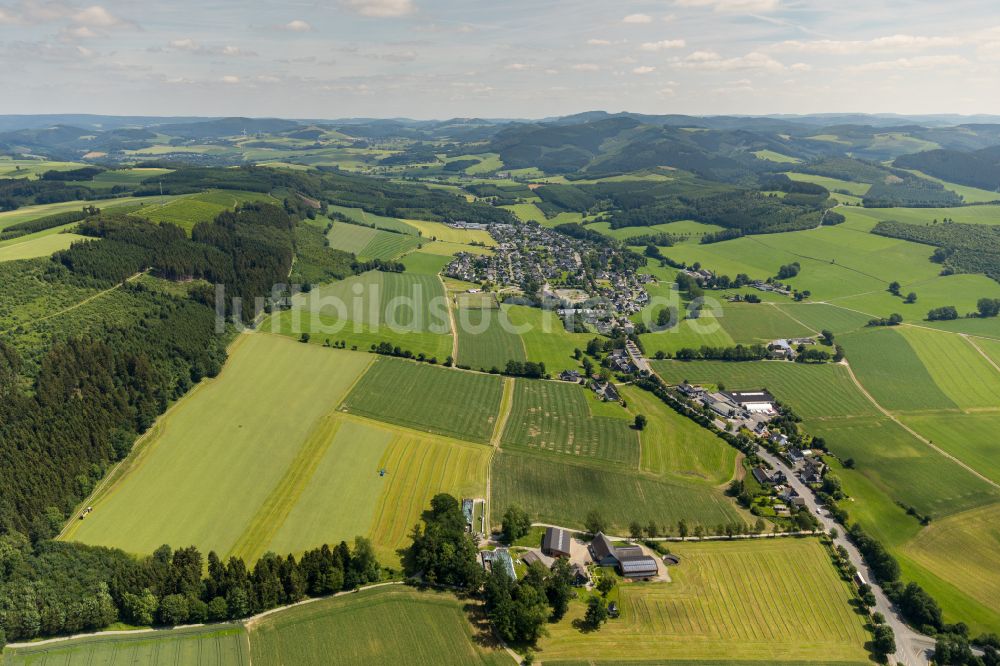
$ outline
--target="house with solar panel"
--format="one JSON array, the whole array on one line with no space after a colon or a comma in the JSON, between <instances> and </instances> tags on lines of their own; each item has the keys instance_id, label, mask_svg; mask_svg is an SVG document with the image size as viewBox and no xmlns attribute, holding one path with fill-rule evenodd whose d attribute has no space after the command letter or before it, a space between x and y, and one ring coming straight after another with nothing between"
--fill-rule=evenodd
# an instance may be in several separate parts
<instances>
[{"instance_id":1,"label":"house with solar panel","mask_svg":"<svg viewBox=\"0 0 1000 666\"><path fill-rule=\"evenodd\" d=\"M554 558L571 556L571 534L566 530L553 527L548 527L545 532L542 544L542 552L548 556Z\"/></svg>"},{"instance_id":2,"label":"house with solar panel","mask_svg":"<svg viewBox=\"0 0 1000 666\"><path fill-rule=\"evenodd\" d=\"M658 564L656 559L645 554L641 547L634 545L615 547L603 533L598 533L590 544L589 549L594 562L600 566L611 566L616 568L623 577L630 578L643 578L654 577L658 575Z\"/></svg>"}]
</instances>

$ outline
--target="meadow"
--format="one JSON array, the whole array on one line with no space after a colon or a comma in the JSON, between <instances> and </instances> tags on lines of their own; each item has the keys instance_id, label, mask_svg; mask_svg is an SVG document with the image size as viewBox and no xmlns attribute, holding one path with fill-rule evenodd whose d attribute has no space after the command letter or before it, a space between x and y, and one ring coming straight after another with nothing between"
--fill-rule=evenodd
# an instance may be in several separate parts
<instances>
[{"instance_id":1,"label":"meadow","mask_svg":"<svg viewBox=\"0 0 1000 666\"><path fill-rule=\"evenodd\" d=\"M457 307L455 312L458 348L457 363L475 369L482 369L488 371L493 368L503 369L508 361L513 360L522 361L527 359L524 345L520 336L513 332L505 310L496 308Z\"/></svg>"},{"instance_id":2,"label":"meadow","mask_svg":"<svg viewBox=\"0 0 1000 666\"><path fill-rule=\"evenodd\" d=\"M938 446L995 482L1000 483L1000 444L995 436L1000 430L1000 411L994 404L994 411L988 412L954 413L908 414L901 417L904 423Z\"/></svg>"},{"instance_id":3,"label":"meadow","mask_svg":"<svg viewBox=\"0 0 1000 666\"><path fill-rule=\"evenodd\" d=\"M583 633L572 624L584 614L584 603L574 602L565 620L549 627L549 635L539 641L538 659L544 663L612 663L627 653L629 662L688 663L700 660L718 664L720 654L734 663L869 664L864 645L869 638L863 619L850 604L853 594L850 585L839 578L831 565L827 551L814 538L731 543L671 543L671 551L679 556L682 563L669 569L672 583L621 584L617 593L622 617L610 620L600 631Z\"/></svg>"},{"instance_id":4,"label":"meadow","mask_svg":"<svg viewBox=\"0 0 1000 666\"><path fill-rule=\"evenodd\" d=\"M816 332L792 318L782 309L770 304L764 303L754 304L725 302L718 320L736 343L766 343L774 339L800 337L812 337Z\"/></svg>"},{"instance_id":5,"label":"meadow","mask_svg":"<svg viewBox=\"0 0 1000 666\"><path fill-rule=\"evenodd\" d=\"M328 235L330 242L330 247L352 253L363 259L373 259L392 260L416 248L421 244L421 240L413 235L393 232L335 221Z\"/></svg>"},{"instance_id":6,"label":"meadow","mask_svg":"<svg viewBox=\"0 0 1000 666\"><path fill-rule=\"evenodd\" d=\"M1000 371L967 339L958 335L910 326L899 327L899 332L923 363L935 385L950 398L961 409L989 408L1000 409Z\"/></svg>"},{"instance_id":7,"label":"meadow","mask_svg":"<svg viewBox=\"0 0 1000 666\"><path fill-rule=\"evenodd\" d=\"M527 449L539 452L547 452L562 457L586 458L620 464L633 468L638 467L640 452L638 432L630 428L629 413L617 405L618 418L607 416L595 416L589 408L585 393L590 390L579 385L561 382L518 379L515 383L512 406L501 441L501 447L512 449Z\"/></svg>"},{"instance_id":8,"label":"meadow","mask_svg":"<svg viewBox=\"0 0 1000 666\"><path fill-rule=\"evenodd\" d=\"M373 213L369 213L360 208L350 208L341 206L332 205L328 207L330 211L339 213L366 226L374 225L375 228L416 235L417 231L416 228L396 218L392 218L378 215Z\"/></svg>"},{"instance_id":9,"label":"meadow","mask_svg":"<svg viewBox=\"0 0 1000 666\"><path fill-rule=\"evenodd\" d=\"M353 594L324 599L266 617L254 623L249 629L252 661L259 666L349 664L499 664L512 663L509 656L476 634L465 609L471 603L444 592L418 591L400 585L366 590Z\"/></svg>"},{"instance_id":10,"label":"meadow","mask_svg":"<svg viewBox=\"0 0 1000 666\"><path fill-rule=\"evenodd\" d=\"M488 232L483 230L458 229L439 222L416 220L405 220L405 223L419 230L424 238L451 243L466 245L477 243L489 246L496 245L496 242Z\"/></svg>"},{"instance_id":11,"label":"meadow","mask_svg":"<svg viewBox=\"0 0 1000 666\"><path fill-rule=\"evenodd\" d=\"M527 360L544 363L547 371L555 376L563 370L579 368L580 363L573 357L575 349L584 349L588 341L594 338L594 334L567 332L561 318L553 311L518 305L502 305L509 320L519 330L523 331L520 335L524 347Z\"/></svg>"},{"instance_id":12,"label":"meadow","mask_svg":"<svg viewBox=\"0 0 1000 666\"><path fill-rule=\"evenodd\" d=\"M836 335L846 334L864 328L872 317L846 308L824 303L811 303L807 302L797 303L789 301L776 304L778 308L785 312L788 316L800 322L804 326L815 331L829 330Z\"/></svg>"},{"instance_id":13,"label":"meadow","mask_svg":"<svg viewBox=\"0 0 1000 666\"><path fill-rule=\"evenodd\" d=\"M181 227L190 233L194 226L201 222L210 222L220 213L226 210L231 210L241 203L255 201L277 203L277 200L267 194L226 190L211 190L197 194L177 198L163 204L149 205L137 210L133 214L158 223L169 223Z\"/></svg>"},{"instance_id":14,"label":"meadow","mask_svg":"<svg viewBox=\"0 0 1000 666\"><path fill-rule=\"evenodd\" d=\"M177 664L197 664L205 666L242 666L250 664L247 639L242 627L231 625L216 625L204 627L140 633L122 636L100 636L59 642L37 646L5 650L1 661L6 666L93 666L117 664L142 664L146 666L173 666Z\"/></svg>"},{"instance_id":15,"label":"meadow","mask_svg":"<svg viewBox=\"0 0 1000 666\"><path fill-rule=\"evenodd\" d=\"M344 401L341 409L346 412L418 430L475 442L489 442L499 411L502 388L500 377L437 367L403 360L380 358L364 375Z\"/></svg>"},{"instance_id":16,"label":"meadow","mask_svg":"<svg viewBox=\"0 0 1000 666\"><path fill-rule=\"evenodd\" d=\"M41 234L36 237L22 237L11 243L0 244L0 262L28 259L52 255L56 252L70 247L75 242L88 239L84 236L68 233L59 233L57 234Z\"/></svg>"}]
</instances>

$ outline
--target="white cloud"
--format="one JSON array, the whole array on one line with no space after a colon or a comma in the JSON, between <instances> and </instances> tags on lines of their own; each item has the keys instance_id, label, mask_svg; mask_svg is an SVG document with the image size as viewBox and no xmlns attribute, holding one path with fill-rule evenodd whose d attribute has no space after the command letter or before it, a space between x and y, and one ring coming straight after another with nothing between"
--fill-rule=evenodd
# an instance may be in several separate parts
<instances>
[{"instance_id":1,"label":"white cloud","mask_svg":"<svg viewBox=\"0 0 1000 666\"><path fill-rule=\"evenodd\" d=\"M910 70L915 69L932 69L942 67L950 67L968 65L969 61L964 57L956 55L939 55L935 56L918 56L911 58L901 58L896 60L871 62L851 67L851 71L862 72Z\"/></svg>"},{"instance_id":2,"label":"white cloud","mask_svg":"<svg viewBox=\"0 0 1000 666\"><path fill-rule=\"evenodd\" d=\"M611 40L603 39L589 39L587 42L588 45L593 46L608 46L612 44Z\"/></svg>"},{"instance_id":3,"label":"white cloud","mask_svg":"<svg viewBox=\"0 0 1000 666\"><path fill-rule=\"evenodd\" d=\"M284 29L293 32L308 32L312 30L312 26L306 21L299 19L295 19L284 25Z\"/></svg>"},{"instance_id":4,"label":"white cloud","mask_svg":"<svg viewBox=\"0 0 1000 666\"><path fill-rule=\"evenodd\" d=\"M93 5L82 10L74 14L72 18L75 23L87 26L100 27L106 28L119 26L127 23L111 13L103 7L98 5Z\"/></svg>"},{"instance_id":5,"label":"white cloud","mask_svg":"<svg viewBox=\"0 0 1000 666\"><path fill-rule=\"evenodd\" d=\"M749 70L765 70L776 71L785 69L784 65L768 55L757 52L752 52L740 57L728 58L723 58L717 53L713 51L697 51L682 59L673 60L674 66L682 68L724 71Z\"/></svg>"},{"instance_id":6,"label":"white cloud","mask_svg":"<svg viewBox=\"0 0 1000 666\"><path fill-rule=\"evenodd\" d=\"M590 63L581 63L579 64L574 64L572 67L573 70L580 71L597 71L601 68L598 65Z\"/></svg>"},{"instance_id":7,"label":"white cloud","mask_svg":"<svg viewBox=\"0 0 1000 666\"><path fill-rule=\"evenodd\" d=\"M675 39L673 40L662 40L654 42L648 42L641 44L640 48L644 51L655 52L671 49L683 48L687 45L684 39Z\"/></svg>"},{"instance_id":8,"label":"white cloud","mask_svg":"<svg viewBox=\"0 0 1000 666\"><path fill-rule=\"evenodd\" d=\"M652 17L646 14L636 13L638 14L632 14L625 16L622 20L623 23L632 24L648 24L653 21Z\"/></svg>"},{"instance_id":9,"label":"white cloud","mask_svg":"<svg viewBox=\"0 0 1000 666\"><path fill-rule=\"evenodd\" d=\"M781 42L770 47L771 51L810 53L830 55L852 55L875 51L885 52L902 51L918 51L936 48L959 46L962 42L958 38L948 37L934 37L897 34L866 40L831 40L827 39L808 41L792 40Z\"/></svg>"},{"instance_id":10,"label":"white cloud","mask_svg":"<svg viewBox=\"0 0 1000 666\"><path fill-rule=\"evenodd\" d=\"M183 50L194 51L200 48L196 42L189 38L170 41L169 45L170 47L177 50Z\"/></svg>"},{"instance_id":11,"label":"white cloud","mask_svg":"<svg viewBox=\"0 0 1000 666\"><path fill-rule=\"evenodd\" d=\"M67 37L81 39L92 39L98 37L98 34L90 28L86 26L80 26L68 30L64 33Z\"/></svg>"},{"instance_id":12,"label":"white cloud","mask_svg":"<svg viewBox=\"0 0 1000 666\"><path fill-rule=\"evenodd\" d=\"M19 22L19 18L12 13L4 9L5 8L0 8L0 25L7 24L14 24Z\"/></svg>"},{"instance_id":13,"label":"white cloud","mask_svg":"<svg viewBox=\"0 0 1000 666\"><path fill-rule=\"evenodd\" d=\"M512 63L505 66L505 69L515 71L523 71L529 69L530 65L522 63Z\"/></svg>"},{"instance_id":14,"label":"white cloud","mask_svg":"<svg viewBox=\"0 0 1000 666\"><path fill-rule=\"evenodd\" d=\"M719 13L764 13L776 11L780 8L780 0L675 0L675 4L680 7L692 8L705 7Z\"/></svg>"},{"instance_id":15,"label":"white cloud","mask_svg":"<svg viewBox=\"0 0 1000 666\"><path fill-rule=\"evenodd\" d=\"M632 72L638 75L642 75L651 73L655 71L655 67L649 66L640 66L633 69Z\"/></svg>"},{"instance_id":16,"label":"white cloud","mask_svg":"<svg viewBox=\"0 0 1000 666\"><path fill-rule=\"evenodd\" d=\"M82 46L77 46L76 49L80 56L87 58L92 58L95 54L92 50Z\"/></svg>"},{"instance_id":17,"label":"white cloud","mask_svg":"<svg viewBox=\"0 0 1000 666\"><path fill-rule=\"evenodd\" d=\"M806 72L812 70L812 66L806 63L799 62L792 64L788 69L799 72Z\"/></svg>"},{"instance_id":18,"label":"white cloud","mask_svg":"<svg viewBox=\"0 0 1000 666\"><path fill-rule=\"evenodd\" d=\"M413 13L415 10L412 0L341 0L342 4L351 10L364 16L385 18L388 17L398 17L407 15Z\"/></svg>"},{"instance_id":19,"label":"white cloud","mask_svg":"<svg viewBox=\"0 0 1000 666\"><path fill-rule=\"evenodd\" d=\"M221 80L227 84L236 84L240 83L240 77L233 75L224 75Z\"/></svg>"}]
</instances>

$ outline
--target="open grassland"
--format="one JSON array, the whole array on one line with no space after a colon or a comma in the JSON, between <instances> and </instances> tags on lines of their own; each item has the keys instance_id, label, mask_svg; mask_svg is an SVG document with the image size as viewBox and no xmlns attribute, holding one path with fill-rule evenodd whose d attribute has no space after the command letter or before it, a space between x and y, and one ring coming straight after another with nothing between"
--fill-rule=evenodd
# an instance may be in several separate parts
<instances>
[{"instance_id":1,"label":"open grassland","mask_svg":"<svg viewBox=\"0 0 1000 666\"><path fill-rule=\"evenodd\" d=\"M369 325L359 320L341 319L325 312L311 313L294 310L276 314L261 325L260 330L298 339L306 332L310 335L309 343L318 346L343 341L348 349L359 351L367 351L384 342L416 354L424 354L426 358L443 362L452 352L453 341L451 334L416 331L385 325Z\"/></svg>"},{"instance_id":2,"label":"open grassland","mask_svg":"<svg viewBox=\"0 0 1000 666\"><path fill-rule=\"evenodd\" d=\"M809 432L824 437L829 448L842 459L853 458L858 472L864 476L887 497L914 507L923 515L930 515L935 519L988 504L1000 496L994 488L914 437L900 426L883 416L828 420L805 420L805 426Z\"/></svg>"},{"instance_id":3,"label":"open grassland","mask_svg":"<svg viewBox=\"0 0 1000 666\"><path fill-rule=\"evenodd\" d=\"M698 239L705 234L722 230L721 226L709 224L704 224L689 220L676 221L678 222L663 223L651 226L631 227L625 227L617 229L611 229L609 222L596 222L588 225L589 229L602 233L618 240L627 241L631 238L650 234L665 233L673 235L682 240L693 239ZM668 252L669 248L663 248Z\"/></svg>"},{"instance_id":4,"label":"open grassland","mask_svg":"<svg viewBox=\"0 0 1000 666\"><path fill-rule=\"evenodd\" d=\"M544 226L546 219L545 214L533 203L519 203L514 205L503 206L503 208L512 212L517 218L523 222L536 222Z\"/></svg>"},{"instance_id":5,"label":"open grassland","mask_svg":"<svg viewBox=\"0 0 1000 666\"><path fill-rule=\"evenodd\" d=\"M344 401L342 409L347 412L415 429L474 442L488 442L498 415L502 390L500 377L444 368L395 359L382 358L371 366Z\"/></svg>"},{"instance_id":6,"label":"open grassland","mask_svg":"<svg viewBox=\"0 0 1000 666\"><path fill-rule=\"evenodd\" d=\"M1000 483L1000 439L996 438L1000 430L1000 409L990 412L923 414L904 415L903 419L904 423L938 446L995 482Z\"/></svg>"},{"instance_id":7,"label":"open grassland","mask_svg":"<svg viewBox=\"0 0 1000 666\"><path fill-rule=\"evenodd\" d=\"M857 389L844 366L837 364L804 364L782 361L740 362L706 361L653 361L653 368L668 383L679 383L686 379L692 383L723 384L730 390L767 389L780 400L788 404L803 418L816 418L858 416L877 416L878 412L868 399Z\"/></svg>"},{"instance_id":8,"label":"open grassland","mask_svg":"<svg viewBox=\"0 0 1000 666\"><path fill-rule=\"evenodd\" d=\"M218 378L204 381L161 417L120 468L89 502L95 509L85 521L73 521L63 538L92 544L119 547L133 553L149 553L163 543L195 545L224 554L231 552L246 531L257 524L262 506L275 500L276 487L296 488L295 474L308 475L309 466L317 463L331 443L319 436L328 416L372 360L370 356L299 344L274 335L245 335L234 344L229 361ZM240 547L249 551L257 544L245 543ZM318 545L310 540L301 547Z\"/></svg>"},{"instance_id":9,"label":"open grassland","mask_svg":"<svg viewBox=\"0 0 1000 666\"><path fill-rule=\"evenodd\" d=\"M794 164L801 163L801 159L779 153L771 150L759 150L752 153L760 159L778 163L789 163Z\"/></svg>"},{"instance_id":10,"label":"open grassland","mask_svg":"<svg viewBox=\"0 0 1000 666\"><path fill-rule=\"evenodd\" d=\"M816 331L828 330L837 335L845 334L864 328L872 317L852 310L824 303L796 303L788 301L776 305L792 318L800 322L805 326Z\"/></svg>"},{"instance_id":11,"label":"open grassland","mask_svg":"<svg viewBox=\"0 0 1000 666\"><path fill-rule=\"evenodd\" d=\"M252 660L256 666L351 664L393 665L400 664L431 665L456 664L508 664L512 661L504 652L490 646L492 640L477 636L466 610L467 603L446 592L421 592L400 586L373 589L314 602L263 618L249 628Z\"/></svg>"},{"instance_id":12,"label":"open grassland","mask_svg":"<svg viewBox=\"0 0 1000 666\"><path fill-rule=\"evenodd\" d=\"M86 167L91 165L80 162L71 162L36 159L19 159L4 155L0 157L0 178L21 178L36 179L47 171L68 171Z\"/></svg>"},{"instance_id":13,"label":"open grassland","mask_svg":"<svg viewBox=\"0 0 1000 666\"><path fill-rule=\"evenodd\" d=\"M520 336L513 332L507 316L507 311L499 308L476 308L458 307L455 312L456 328L458 336L458 353L456 362L464 366L488 371L493 368L503 369L509 360L526 361L525 348Z\"/></svg>"},{"instance_id":14,"label":"open grassland","mask_svg":"<svg viewBox=\"0 0 1000 666\"><path fill-rule=\"evenodd\" d=\"M328 235L330 242L330 247L352 253L363 259L374 259L391 260L416 248L421 244L421 240L413 235L398 233L335 221Z\"/></svg>"},{"instance_id":15,"label":"open grassland","mask_svg":"<svg viewBox=\"0 0 1000 666\"><path fill-rule=\"evenodd\" d=\"M407 224L419 230L424 238L465 245L477 243L489 246L497 245L495 241L486 230L457 229L440 222L414 220L404 220Z\"/></svg>"},{"instance_id":16,"label":"open grassland","mask_svg":"<svg viewBox=\"0 0 1000 666\"><path fill-rule=\"evenodd\" d=\"M917 303L905 304L903 297L892 296L885 287L873 291L852 296L836 299L835 304L881 317L895 312L901 314L906 321L916 322L922 320L930 309L945 306L955 306L961 315L975 311L978 299L985 297L1000 298L1000 284L982 274L956 274L958 275L939 276L908 282L901 280L903 296L912 292L918 295ZM1000 332L1000 323L996 328Z\"/></svg>"},{"instance_id":17,"label":"open grassland","mask_svg":"<svg viewBox=\"0 0 1000 666\"><path fill-rule=\"evenodd\" d=\"M510 322L517 326L524 346L527 360L544 363L547 371L555 376L563 370L579 368L579 362L573 357L575 348L584 349L588 341L594 338L595 334L573 333L566 330L562 320L554 311L515 305L503 305Z\"/></svg>"},{"instance_id":18,"label":"open grassland","mask_svg":"<svg viewBox=\"0 0 1000 666\"><path fill-rule=\"evenodd\" d=\"M851 607L852 588L838 577L824 548L815 540L752 541L736 543L670 544L682 563L670 569L672 583L623 584L618 590L621 617L610 621L598 631L584 633L572 625L586 610L581 602L574 602L565 620L549 627L549 635L539 642L538 658L545 664L572 661L583 663L611 663L627 655L629 663L643 662L670 663L682 660L700 660L716 664L720 655L736 662L777 663L868 664L864 643L870 639L861 616Z\"/></svg>"},{"instance_id":19,"label":"open grassland","mask_svg":"<svg viewBox=\"0 0 1000 666\"><path fill-rule=\"evenodd\" d=\"M351 208L333 205L328 207L330 211L339 213L351 219L359 222L365 225L374 225L376 228L416 235L417 231L416 228L396 218L392 218L378 215L373 213L369 213L360 208Z\"/></svg>"},{"instance_id":20,"label":"open grassland","mask_svg":"<svg viewBox=\"0 0 1000 666\"><path fill-rule=\"evenodd\" d=\"M739 455L736 450L722 440L689 419L678 414L653 394L635 387L623 386L621 390L623 398L628 402L630 412L646 415L648 421L644 430L639 433L641 453L640 470L668 479L672 478L689 482L702 482L714 488L721 486L732 478Z\"/></svg>"},{"instance_id":21,"label":"open grassland","mask_svg":"<svg viewBox=\"0 0 1000 666\"><path fill-rule=\"evenodd\" d=\"M146 206L134 212L135 215L143 217L154 222L174 224L190 232L197 223L211 221L220 213L226 210L231 210L241 203L253 201L264 201L277 202L271 196L261 193L224 190L212 190L198 194L178 198L161 205Z\"/></svg>"},{"instance_id":22,"label":"open grassland","mask_svg":"<svg viewBox=\"0 0 1000 666\"><path fill-rule=\"evenodd\" d=\"M988 357L995 365L1000 366L1000 340L976 337L971 337L967 340Z\"/></svg>"},{"instance_id":23,"label":"open grassland","mask_svg":"<svg viewBox=\"0 0 1000 666\"><path fill-rule=\"evenodd\" d=\"M78 241L87 240L85 237L68 233L50 234L26 239L22 238L12 243L0 245L0 262L49 256L58 251L69 248L71 244Z\"/></svg>"},{"instance_id":24,"label":"open grassland","mask_svg":"<svg viewBox=\"0 0 1000 666\"><path fill-rule=\"evenodd\" d=\"M991 341L1000 341L1000 319L994 318L960 318L955 320L943 321L924 321L919 324L925 327L946 331L967 334L971 336L975 336L977 344L985 338L987 342Z\"/></svg>"},{"instance_id":25,"label":"open grassland","mask_svg":"<svg viewBox=\"0 0 1000 666\"><path fill-rule=\"evenodd\" d=\"M693 483L661 478L651 474L585 459L504 448L494 459L492 466L492 515L497 521L509 505L519 505L537 521L581 529L589 511L596 510L605 518L612 533L626 533L632 520L644 525L651 521L674 530L679 519L709 527L743 520L730 500L719 490L708 487L702 482Z\"/></svg>"},{"instance_id":26,"label":"open grassland","mask_svg":"<svg viewBox=\"0 0 1000 666\"><path fill-rule=\"evenodd\" d=\"M681 319L677 326L662 331L642 334L640 338L646 354L650 356L660 351L672 354L683 348L692 348L697 349L703 346L716 347L728 347L734 345L734 341L722 323L722 317L716 317L710 309L704 309L698 319ZM650 323L655 324L655 316Z\"/></svg>"},{"instance_id":27,"label":"open grassland","mask_svg":"<svg viewBox=\"0 0 1000 666\"><path fill-rule=\"evenodd\" d=\"M966 339L958 335L909 326L904 326L897 329L925 366L933 381L957 406L964 409L983 408L1000 409L1000 370Z\"/></svg>"},{"instance_id":28,"label":"open grassland","mask_svg":"<svg viewBox=\"0 0 1000 666\"><path fill-rule=\"evenodd\" d=\"M450 257L437 254L428 253L418 250L405 255L401 260L405 266L406 272L411 273L429 275L437 275L447 266L450 261Z\"/></svg>"},{"instance_id":29,"label":"open grassland","mask_svg":"<svg viewBox=\"0 0 1000 666\"><path fill-rule=\"evenodd\" d=\"M243 666L249 664L248 643L243 628L235 625L217 625L197 628L90 637L36 646L6 650L0 662L7 666L109 666L115 664L141 664L145 666L173 666L181 664L197 664L201 666Z\"/></svg>"},{"instance_id":30,"label":"open grassland","mask_svg":"<svg viewBox=\"0 0 1000 666\"><path fill-rule=\"evenodd\" d=\"M589 409L584 386L561 382L517 379L515 385L512 407L501 442L502 447L513 449L525 449L622 464L634 468L638 466L640 450L638 432L630 428L627 412L619 406L620 418L593 415Z\"/></svg>"},{"instance_id":31,"label":"open grassland","mask_svg":"<svg viewBox=\"0 0 1000 666\"><path fill-rule=\"evenodd\" d=\"M904 336L891 328L875 328L854 333L839 338L847 353L847 357L856 376L863 386L884 407L891 410L913 411L931 409L952 409L957 406L936 384L921 359Z\"/></svg>"},{"instance_id":32,"label":"open grassland","mask_svg":"<svg viewBox=\"0 0 1000 666\"><path fill-rule=\"evenodd\" d=\"M842 180L834 178L810 174L791 172L786 172L785 175L796 181L814 183L822 186L833 192L841 190L855 196L861 197L865 195L870 187L870 184Z\"/></svg>"},{"instance_id":33,"label":"open grassland","mask_svg":"<svg viewBox=\"0 0 1000 666\"><path fill-rule=\"evenodd\" d=\"M752 304L726 302L723 306L719 321L735 342L742 343L765 343L778 338L808 337L815 335L814 331L793 319L783 309L764 303Z\"/></svg>"},{"instance_id":34,"label":"open grassland","mask_svg":"<svg viewBox=\"0 0 1000 666\"><path fill-rule=\"evenodd\" d=\"M1000 223L1000 206L981 205L946 208L879 208L841 207L837 210L847 217L846 225L863 231L869 231L878 221L891 220L912 224L933 224L934 220L940 222L947 218L959 223L996 225Z\"/></svg>"},{"instance_id":35,"label":"open grassland","mask_svg":"<svg viewBox=\"0 0 1000 666\"><path fill-rule=\"evenodd\" d=\"M167 203L177 198L172 196L162 197L125 197L108 200L88 201L74 201L26 206L10 211L0 212L0 230L16 224L59 213L82 210L83 206L94 205L102 209L108 209L140 203L147 205Z\"/></svg>"},{"instance_id":36,"label":"open grassland","mask_svg":"<svg viewBox=\"0 0 1000 666\"><path fill-rule=\"evenodd\" d=\"M951 183L917 170L909 169L904 169L921 178L942 184L948 190L952 191L960 195L966 203L988 203L1000 201L1000 193L979 188Z\"/></svg>"}]
</instances>

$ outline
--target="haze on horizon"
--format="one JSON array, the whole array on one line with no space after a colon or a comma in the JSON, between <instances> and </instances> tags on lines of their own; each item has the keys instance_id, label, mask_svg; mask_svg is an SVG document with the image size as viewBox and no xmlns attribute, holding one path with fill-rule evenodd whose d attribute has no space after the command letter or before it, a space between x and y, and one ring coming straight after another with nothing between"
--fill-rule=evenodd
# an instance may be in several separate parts
<instances>
[{"instance_id":1,"label":"haze on horizon","mask_svg":"<svg viewBox=\"0 0 1000 666\"><path fill-rule=\"evenodd\" d=\"M995 73L1000 60L1000 6L980 0L931 1L821 2L814 0L680 0L619 2L550 0L489 3L454 0L332 0L328 3L190 2L130 3L119 0L1 0L0 13L0 81L7 92L0 101L0 114L87 113L122 115L280 116L289 118L392 117L544 117L600 108L644 113L735 114L866 112L979 114L1000 112Z\"/></svg>"}]
</instances>

